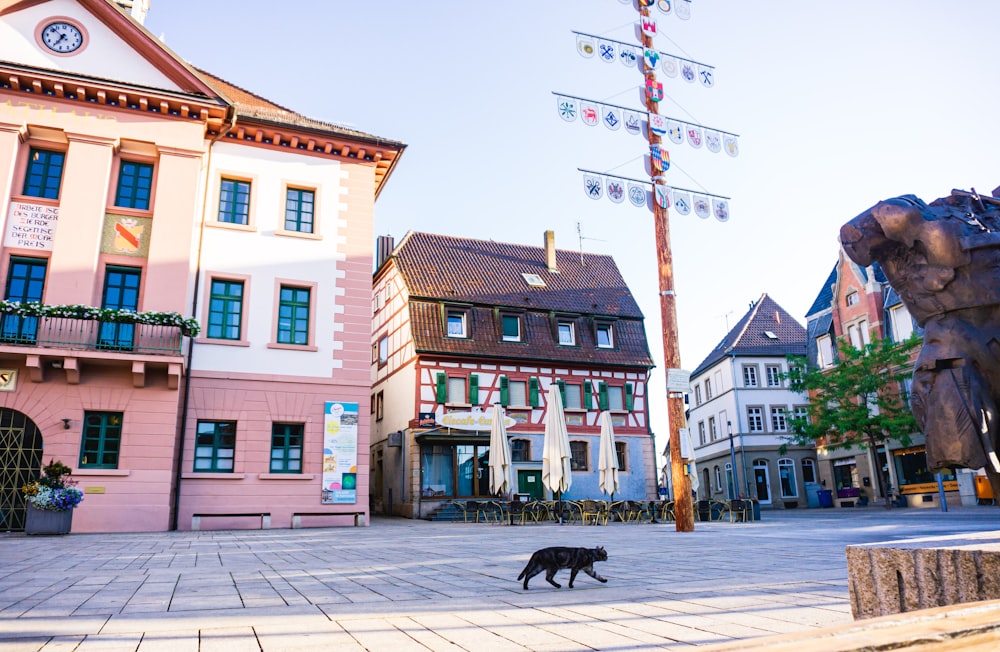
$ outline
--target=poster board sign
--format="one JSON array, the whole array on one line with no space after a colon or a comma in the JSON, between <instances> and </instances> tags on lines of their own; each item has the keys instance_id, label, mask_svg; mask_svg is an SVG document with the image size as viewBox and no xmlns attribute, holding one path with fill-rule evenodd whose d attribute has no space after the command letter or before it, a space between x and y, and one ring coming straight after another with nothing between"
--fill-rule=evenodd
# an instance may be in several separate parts
<instances>
[{"instance_id":1,"label":"poster board sign","mask_svg":"<svg viewBox=\"0 0 1000 652\"><path fill-rule=\"evenodd\" d=\"M4 246L8 247L46 251L52 250L58 217L59 207L44 204L12 201L10 205L4 238Z\"/></svg>"},{"instance_id":2,"label":"poster board sign","mask_svg":"<svg viewBox=\"0 0 1000 652\"><path fill-rule=\"evenodd\" d=\"M358 418L358 403L329 401L325 403L324 414L324 432L322 490L321 504L357 504Z\"/></svg>"}]
</instances>

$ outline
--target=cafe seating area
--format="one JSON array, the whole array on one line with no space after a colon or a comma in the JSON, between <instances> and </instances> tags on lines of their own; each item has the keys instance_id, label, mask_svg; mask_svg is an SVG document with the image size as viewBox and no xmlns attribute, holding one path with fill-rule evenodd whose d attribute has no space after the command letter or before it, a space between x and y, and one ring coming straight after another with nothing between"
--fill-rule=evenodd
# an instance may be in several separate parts
<instances>
[{"instance_id":1,"label":"cafe seating area","mask_svg":"<svg viewBox=\"0 0 1000 652\"><path fill-rule=\"evenodd\" d=\"M516 500L512 501L492 500L459 500L451 501L462 522L511 525L529 525L545 523L555 523L604 526L614 524L626 525L674 522L674 501L647 500L643 501L621 500L612 501L591 499L577 500ZM694 518L700 522L748 522L754 520L752 501L735 499L726 501L700 500L694 502Z\"/></svg>"}]
</instances>

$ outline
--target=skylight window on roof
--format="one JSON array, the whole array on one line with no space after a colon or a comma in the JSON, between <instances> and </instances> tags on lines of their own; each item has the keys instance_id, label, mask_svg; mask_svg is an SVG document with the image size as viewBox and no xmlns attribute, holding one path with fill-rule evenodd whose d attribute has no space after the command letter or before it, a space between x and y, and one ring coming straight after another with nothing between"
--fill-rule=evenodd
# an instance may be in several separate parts
<instances>
[{"instance_id":1,"label":"skylight window on roof","mask_svg":"<svg viewBox=\"0 0 1000 652\"><path fill-rule=\"evenodd\" d=\"M545 283L539 275L530 273L522 273L522 276L528 285L532 287L544 287L547 285Z\"/></svg>"},{"instance_id":2,"label":"skylight window on roof","mask_svg":"<svg viewBox=\"0 0 1000 652\"><path fill-rule=\"evenodd\" d=\"M777 340L778 336L774 333L771 331L764 331L764 335L768 338L773 340Z\"/></svg>"}]
</instances>

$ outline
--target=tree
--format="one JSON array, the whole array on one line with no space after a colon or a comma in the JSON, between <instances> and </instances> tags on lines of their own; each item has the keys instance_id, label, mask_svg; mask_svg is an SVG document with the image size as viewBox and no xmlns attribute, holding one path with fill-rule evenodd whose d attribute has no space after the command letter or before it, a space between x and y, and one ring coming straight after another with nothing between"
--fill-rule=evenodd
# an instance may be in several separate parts
<instances>
[{"instance_id":1,"label":"tree","mask_svg":"<svg viewBox=\"0 0 1000 652\"><path fill-rule=\"evenodd\" d=\"M894 439L906 447L918 427L907 403L903 382L912 372L912 354L922 341L915 335L904 342L897 344L888 339L875 340L858 350L846 339L839 340L837 346L839 361L832 368L820 369L810 365L804 356L789 356L789 372L785 374L792 390L808 394L809 401L807 416L793 416L789 421L791 435L785 439L798 445L814 444L830 451L854 447L871 450L877 454L878 446ZM892 501L885 490L881 469L874 469L879 491L885 498L887 508Z\"/></svg>"}]
</instances>

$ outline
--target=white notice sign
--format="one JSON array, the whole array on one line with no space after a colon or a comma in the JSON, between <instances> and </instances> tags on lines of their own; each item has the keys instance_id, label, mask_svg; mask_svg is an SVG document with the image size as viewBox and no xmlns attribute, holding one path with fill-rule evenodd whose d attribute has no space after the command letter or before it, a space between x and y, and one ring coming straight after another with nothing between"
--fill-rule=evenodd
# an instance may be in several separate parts
<instances>
[{"instance_id":1,"label":"white notice sign","mask_svg":"<svg viewBox=\"0 0 1000 652\"><path fill-rule=\"evenodd\" d=\"M48 251L52 249L59 209L54 206L22 202L11 202L6 227L4 245L8 247Z\"/></svg>"}]
</instances>

